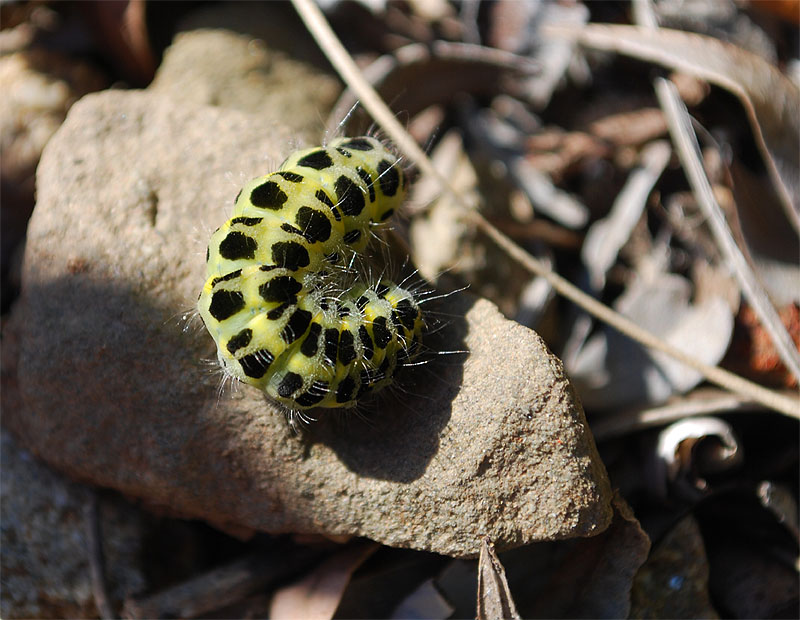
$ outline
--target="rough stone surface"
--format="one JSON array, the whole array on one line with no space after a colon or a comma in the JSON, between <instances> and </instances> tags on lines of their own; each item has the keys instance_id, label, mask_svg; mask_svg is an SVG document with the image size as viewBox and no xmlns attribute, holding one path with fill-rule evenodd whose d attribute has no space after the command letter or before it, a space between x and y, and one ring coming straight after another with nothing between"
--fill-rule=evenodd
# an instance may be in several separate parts
<instances>
[{"instance_id":1,"label":"rough stone surface","mask_svg":"<svg viewBox=\"0 0 800 620\"><path fill-rule=\"evenodd\" d=\"M236 109L279 119L296 140L314 140L322 128L322 119L334 103L341 89L340 81L333 75L316 44L299 21L296 11L287 3L260 4L251 2L226 4L204 7L189 14L180 25L181 30L167 50L149 91L170 96L183 103L203 104Z\"/></svg>"},{"instance_id":2,"label":"rough stone surface","mask_svg":"<svg viewBox=\"0 0 800 620\"><path fill-rule=\"evenodd\" d=\"M62 122L70 105L85 93L102 88L105 82L101 76L86 63L70 58L66 55L37 48L27 50L24 45L12 53L4 46L14 40L13 31L21 32L26 24L21 24L15 28L3 30L3 52L0 56L0 81L4 94L0 99L0 198L2 204L0 215L0 282L2 286L2 312L7 310L8 300L15 296L19 279L21 248L28 220L34 205L35 171L43 148Z\"/></svg>"},{"instance_id":3,"label":"rough stone surface","mask_svg":"<svg viewBox=\"0 0 800 620\"><path fill-rule=\"evenodd\" d=\"M20 448L8 433L3 432L0 438L2 465L0 476L0 506L3 586L0 590L0 615L4 618L77 618L97 616L91 586L84 509L88 501L88 489L65 480L38 462L26 451ZM120 499L102 500L100 515L102 526L110 599L117 604L127 596L143 590L146 584L141 565L141 525L137 511Z\"/></svg>"},{"instance_id":4,"label":"rough stone surface","mask_svg":"<svg viewBox=\"0 0 800 620\"><path fill-rule=\"evenodd\" d=\"M182 515L204 519L228 531L309 532L365 536L386 544L464 557L477 555L482 534L490 536L500 550L538 540L590 535L604 530L611 517L609 484L580 407L560 364L534 332L504 319L492 304L463 295L447 297L437 310L447 317L446 326L426 341L434 350L469 350L469 355L436 356L430 364L403 372L398 385L356 414L319 414L320 420L299 436L292 433L281 411L248 385L219 396L219 378L203 360L214 358L213 343L202 328L186 330L180 314L193 306L203 280L205 243L210 232L225 219L241 181L266 172L264 160L279 161L291 142L285 131L262 118L230 110L179 105L170 99L143 92L107 92L80 100L45 151L38 173L38 202L29 228L21 297L10 326L19 338L18 381L23 406L4 413L4 421L31 450L56 467L86 481L114 488Z\"/></svg>"}]
</instances>

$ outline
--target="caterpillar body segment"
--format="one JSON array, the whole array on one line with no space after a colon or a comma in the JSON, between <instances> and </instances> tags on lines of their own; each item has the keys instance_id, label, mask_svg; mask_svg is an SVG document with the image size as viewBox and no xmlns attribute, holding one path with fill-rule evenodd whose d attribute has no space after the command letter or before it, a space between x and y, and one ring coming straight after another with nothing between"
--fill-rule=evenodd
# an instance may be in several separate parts
<instances>
[{"instance_id":1,"label":"caterpillar body segment","mask_svg":"<svg viewBox=\"0 0 800 620\"><path fill-rule=\"evenodd\" d=\"M207 279L198 301L199 313L216 343L219 362L228 375L255 386L292 410L314 407L351 407L363 396L391 384L397 365L418 354L425 322L414 294L387 280L348 286L344 277L352 257L367 248L371 226L385 222L402 203L408 181L395 155L373 137L335 139L329 146L302 150L287 158L278 171L248 182L236 198L232 217L211 235L207 257Z\"/></svg>"}]
</instances>

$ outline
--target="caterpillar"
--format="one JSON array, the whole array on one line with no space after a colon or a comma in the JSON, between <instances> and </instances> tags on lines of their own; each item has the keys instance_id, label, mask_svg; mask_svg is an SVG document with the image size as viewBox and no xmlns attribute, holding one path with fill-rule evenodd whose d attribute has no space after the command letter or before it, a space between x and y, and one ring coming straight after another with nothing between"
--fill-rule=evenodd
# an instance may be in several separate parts
<instances>
[{"instance_id":1,"label":"caterpillar","mask_svg":"<svg viewBox=\"0 0 800 620\"><path fill-rule=\"evenodd\" d=\"M374 137L364 137L334 139L328 146L301 150L286 158L277 171L246 183L235 199L232 216L212 234L206 256L206 280L198 300L199 314L216 344L219 363L227 375L258 388L291 410L300 411L313 407L333 408L354 406L359 399L390 384L398 365L417 356L422 342L424 320L414 293L385 278L371 285L361 282L347 283L349 268L368 246L372 227L387 221L406 197L407 177L396 156Z\"/></svg>"}]
</instances>

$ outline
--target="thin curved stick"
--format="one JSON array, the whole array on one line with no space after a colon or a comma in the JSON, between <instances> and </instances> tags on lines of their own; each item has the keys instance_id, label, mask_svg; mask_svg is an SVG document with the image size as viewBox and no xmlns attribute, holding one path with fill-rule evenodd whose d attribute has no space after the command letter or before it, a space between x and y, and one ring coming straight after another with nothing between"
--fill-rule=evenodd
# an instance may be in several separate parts
<instances>
[{"instance_id":1,"label":"thin curved stick","mask_svg":"<svg viewBox=\"0 0 800 620\"><path fill-rule=\"evenodd\" d=\"M800 380L800 355L767 294L736 243L720 207L715 198L699 157L699 149L688 113L673 84L662 78L656 78L654 86L680 160L698 203L706 218L710 230L741 288L770 337L780 358L796 379Z\"/></svg>"},{"instance_id":2,"label":"thin curved stick","mask_svg":"<svg viewBox=\"0 0 800 620\"><path fill-rule=\"evenodd\" d=\"M477 213L464 208L466 216L512 258L529 271L546 279L555 290L596 318L612 326L620 332L647 347L664 353L699 372L710 382L736 393L750 398L766 407L800 420L800 402L759 385L723 369L703 363L664 341L585 293L551 270L512 241ZM449 183L436 169L423 151L406 131L372 87L363 79L357 66L330 27L319 8L310 0L291 0L299 15L336 71L360 99L363 106L396 144L422 171L436 179L442 189L463 207L463 201Z\"/></svg>"}]
</instances>

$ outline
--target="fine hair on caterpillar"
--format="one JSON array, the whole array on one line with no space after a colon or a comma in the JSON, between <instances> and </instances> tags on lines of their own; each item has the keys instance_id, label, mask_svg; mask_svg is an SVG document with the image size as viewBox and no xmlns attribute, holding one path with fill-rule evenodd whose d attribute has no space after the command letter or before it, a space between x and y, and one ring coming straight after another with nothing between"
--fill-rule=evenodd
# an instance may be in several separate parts
<instances>
[{"instance_id":1,"label":"fine hair on caterpillar","mask_svg":"<svg viewBox=\"0 0 800 620\"><path fill-rule=\"evenodd\" d=\"M292 155L274 172L246 183L236 198L232 216L212 234L206 255L207 279L198 301L198 312L216 343L219 363L227 376L255 386L294 413L314 408L354 407L359 399L391 384L397 368L415 359L421 350L425 323L416 293L388 279L354 279L350 277L372 238L372 227L383 225L403 203L408 179L396 156L373 136L334 139L328 146L305 149Z\"/></svg>"},{"instance_id":2,"label":"fine hair on caterpillar","mask_svg":"<svg viewBox=\"0 0 800 620\"><path fill-rule=\"evenodd\" d=\"M430 307L437 306L439 300L455 294L460 290L442 293L430 289L428 283L415 270L398 281L398 285L412 291L424 313L426 339L431 336L439 340L432 348L426 343L417 349L416 355L398 362L392 381L379 391L375 391L365 398L359 399L346 409L330 409L325 411L325 421L343 432L352 432L365 427L376 433L382 427L385 411L404 411L410 421L431 405L419 406L420 402L434 403L440 388L447 388L450 384L441 371L452 364L446 361L450 356L468 353L464 350L449 350L440 345L450 341L452 320L460 321L461 317L444 314ZM295 433L317 421L318 415L312 410L283 408L290 427ZM374 281L376 276L370 273L372 265L361 265L368 272L357 276L355 271L347 273L349 278L365 277L369 281ZM457 367L462 364L462 358L451 363ZM388 271L394 274L395 270L389 266Z\"/></svg>"}]
</instances>

